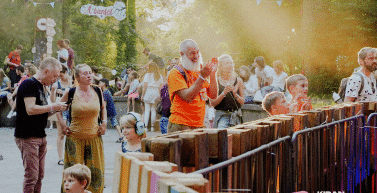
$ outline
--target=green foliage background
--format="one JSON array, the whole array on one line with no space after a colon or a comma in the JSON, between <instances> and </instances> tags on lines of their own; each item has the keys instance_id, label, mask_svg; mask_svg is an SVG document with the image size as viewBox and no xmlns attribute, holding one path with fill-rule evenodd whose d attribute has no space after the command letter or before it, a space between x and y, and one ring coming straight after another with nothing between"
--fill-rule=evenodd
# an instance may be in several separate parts
<instances>
[{"instance_id":1,"label":"green foliage background","mask_svg":"<svg viewBox=\"0 0 377 193\"><path fill-rule=\"evenodd\" d=\"M141 53L144 47L149 47L152 52L160 56L166 61L175 57L179 57L179 45L181 41L188 38L193 39L198 43L205 62L212 57L224 54L230 54L235 61L236 67L243 65L250 65L255 57L261 55L265 57L267 64L271 66L274 60L282 60L286 65L286 73L291 74L303 72L309 79L309 91L315 95L325 95L337 90L341 79L350 75L357 66L357 52L363 47L376 45L377 5L376 0L284 0L280 7L275 1L263 0L258 6L255 0L196 0L192 3L180 0L123 0L130 8L126 19L121 22L110 16L102 20L93 16L82 15L79 11L82 6L90 3L95 5L110 6L114 4L115 0L82 0L78 1L70 0L57 1L54 9L49 5L34 5L23 0L2 0L0 4L0 57L3 58L20 43L25 48L21 55L23 61L33 59L31 49L34 45L35 22L38 17L52 17L57 23L53 46L54 54L57 49L55 42L60 39L67 38L71 40L71 46L76 52L76 64L85 63L111 69L117 69L119 74L125 66L133 65L139 67L147 62L147 57ZM33 0L40 3L48 3L52 0ZM168 26L170 30L162 30L162 26ZM159 17L155 13L166 13Z\"/></svg>"}]
</instances>

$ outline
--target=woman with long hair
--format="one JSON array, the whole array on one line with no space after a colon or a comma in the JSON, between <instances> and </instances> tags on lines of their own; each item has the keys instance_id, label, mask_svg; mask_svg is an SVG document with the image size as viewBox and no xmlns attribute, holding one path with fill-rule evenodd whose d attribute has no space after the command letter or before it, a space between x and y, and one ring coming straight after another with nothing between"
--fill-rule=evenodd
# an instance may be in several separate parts
<instances>
[{"instance_id":1,"label":"woman with long hair","mask_svg":"<svg viewBox=\"0 0 377 193\"><path fill-rule=\"evenodd\" d=\"M154 131L154 124L156 116L156 101L159 97L159 92L163 84L163 78L159 71L159 69L156 63L153 62L149 64L147 75L146 73L143 80L143 87L141 99L144 103L145 104L144 117L144 122L146 126L148 126L149 118L150 114L151 116L151 131Z\"/></svg>"},{"instance_id":2,"label":"woman with long hair","mask_svg":"<svg viewBox=\"0 0 377 193\"><path fill-rule=\"evenodd\" d=\"M61 102L68 102L70 106L69 114L70 124L68 128L65 120L63 120L61 111L58 114L58 119L63 131L66 136L64 158L64 169L65 169L78 163L84 164L90 168L92 175L92 180L88 188L88 190L94 193L102 193L104 188L104 169L105 169L103 144L102 135L105 134L107 126L107 113L104 100L101 89L96 86L92 86L93 74L91 68L86 64L81 64L76 66L75 71L75 77L78 83L77 87L71 89L62 95ZM74 94L69 95L70 92Z\"/></svg>"},{"instance_id":3,"label":"woman with long hair","mask_svg":"<svg viewBox=\"0 0 377 193\"><path fill-rule=\"evenodd\" d=\"M241 78L235 76L234 67L234 63L230 55L224 54L218 58L218 83L219 93L220 93L216 99L210 101L211 105L215 107L216 111L215 115L214 128L227 128L234 125L240 124L242 118L240 114L239 114L241 106L244 104L244 87L243 82Z\"/></svg>"},{"instance_id":4,"label":"woman with long hair","mask_svg":"<svg viewBox=\"0 0 377 193\"><path fill-rule=\"evenodd\" d=\"M258 89L259 91L258 80L258 79L255 74L255 67L250 68L246 66L241 66L239 69L239 75L242 80L243 80L244 84L245 102L245 104L248 104L253 103L253 99L255 94Z\"/></svg>"}]
</instances>

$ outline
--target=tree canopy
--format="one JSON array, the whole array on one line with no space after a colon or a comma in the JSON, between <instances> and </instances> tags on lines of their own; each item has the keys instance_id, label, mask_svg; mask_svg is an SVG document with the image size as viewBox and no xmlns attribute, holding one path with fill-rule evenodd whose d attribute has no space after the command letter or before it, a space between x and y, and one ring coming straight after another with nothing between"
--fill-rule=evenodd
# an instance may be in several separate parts
<instances>
[{"instance_id":1,"label":"tree canopy","mask_svg":"<svg viewBox=\"0 0 377 193\"><path fill-rule=\"evenodd\" d=\"M141 53L145 47L150 48L152 52L160 56L166 61L179 56L178 46L183 39L193 39L198 43L205 62L214 56L218 57L222 54L230 54L233 58L237 67L251 64L256 56L264 56L268 65L272 65L274 60L282 60L286 66L286 72L290 74L303 72L309 79L311 93L322 94L330 93L338 88L341 78L349 76L358 65L357 60L357 52L363 47L376 45L376 38L377 2L373 0L284 0L280 6L275 1L263 0L258 4L253 0L193 0L189 1L175 0L122 0L131 9L127 10L127 19L119 21L111 17L100 19L94 16L82 15L79 9L86 4L93 4L103 6L112 6L115 0L87 0L77 1L61 0L55 2L54 8L48 4L40 4L34 5L32 1L10 0L0 1L1 12L0 39L0 56L4 57L19 44L24 45L24 50L21 55L22 60L33 60L31 49L34 45L36 19L40 17L49 17L54 19L56 23L53 50L57 50L56 41L63 38L70 39L72 48L76 51L76 64L82 63L116 69L120 72L126 66L133 65L137 67L147 62L147 57ZM49 3L49 0L33 0L39 3Z\"/></svg>"}]
</instances>

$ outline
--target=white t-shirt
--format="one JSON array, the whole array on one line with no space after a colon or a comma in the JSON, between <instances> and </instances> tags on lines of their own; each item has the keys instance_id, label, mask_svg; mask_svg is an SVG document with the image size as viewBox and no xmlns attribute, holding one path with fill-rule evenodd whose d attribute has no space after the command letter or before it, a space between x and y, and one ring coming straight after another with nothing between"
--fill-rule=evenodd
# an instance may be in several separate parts
<instances>
[{"instance_id":1,"label":"white t-shirt","mask_svg":"<svg viewBox=\"0 0 377 193\"><path fill-rule=\"evenodd\" d=\"M136 79L131 82L128 94L136 93L138 91L136 91L139 85L139 83L138 79Z\"/></svg>"},{"instance_id":2,"label":"white t-shirt","mask_svg":"<svg viewBox=\"0 0 377 193\"><path fill-rule=\"evenodd\" d=\"M285 82L285 81L288 76L285 72L283 72L279 75L276 74L276 72L274 72L273 77L273 81L271 85L271 86L276 87L278 87L282 89L283 90L284 90Z\"/></svg>"},{"instance_id":3,"label":"white t-shirt","mask_svg":"<svg viewBox=\"0 0 377 193\"><path fill-rule=\"evenodd\" d=\"M159 88L162 83L163 85L163 79L161 75L160 74L160 79L156 81L154 79L153 73L149 73L145 74L143 82L145 82L143 83L147 82L148 87L154 87Z\"/></svg>"},{"instance_id":4,"label":"white t-shirt","mask_svg":"<svg viewBox=\"0 0 377 193\"><path fill-rule=\"evenodd\" d=\"M66 49L62 48L64 49L58 51L58 59L59 61L61 56L68 58L69 57L69 53L68 53L67 49ZM67 66L67 62L66 59L64 63L60 63L62 64L66 66ZM62 62L64 60L63 58Z\"/></svg>"},{"instance_id":5,"label":"white t-shirt","mask_svg":"<svg viewBox=\"0 0 377 193\"><path fill-rule=\"evenodd\" d=\"M258 80L256 75L251 75L248 81L244 84L245 86L245 96L253 96L258 89L259 91Z\"/></svg>"},{"instance_id":6,"label":"white t-shirt","mask_svg":"<svg viewBox=\"0 0 377 193\"><path fill-rule=\"evenodd\" d=\"M274 69L267 65L266 64L262 71L259 70L259 68L255 68L255 73L257 77L266 77L270 78L273 77L273 76L275 73Z\"/></svg>"},{"instance_id":7,"label":"white t-shirt","mask_svg":"<svg viewBox=\"0 0 377 193\"><path fill-rule=\"evenodd\" d=\"M345 95L347 97L356 97L356 101L376 102L377 100L376 84L376 80L374 76L372 74L368 77L363 73L359 70L358 72L363 75L364 80L364 84L363 89L360 93L360 95L359 96L359 92L361 85L362 78L358 75L353 74L348 80Z\"/></svg>"}]
</instances>

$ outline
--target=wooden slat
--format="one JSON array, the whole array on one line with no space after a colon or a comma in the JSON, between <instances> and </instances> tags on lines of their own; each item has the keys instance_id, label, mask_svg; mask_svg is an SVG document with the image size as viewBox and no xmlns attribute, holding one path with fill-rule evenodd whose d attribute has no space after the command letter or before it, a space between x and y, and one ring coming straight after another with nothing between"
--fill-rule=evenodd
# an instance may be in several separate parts
<instances>
[{"instance_id":1,"label":"wooden slat","mask_svg":"<svg viewBox=\"0 0 377 193\"><path fill-rule=\"evenodd\" d=\"M180 171L182 171L181 159L182 143L182 139L176 138L178 139L166 138L156 138L151 140L151 153L154 154L154 160L157 161L168 161L177 164L179 172Z\"/></svg>"}]
</instances>

